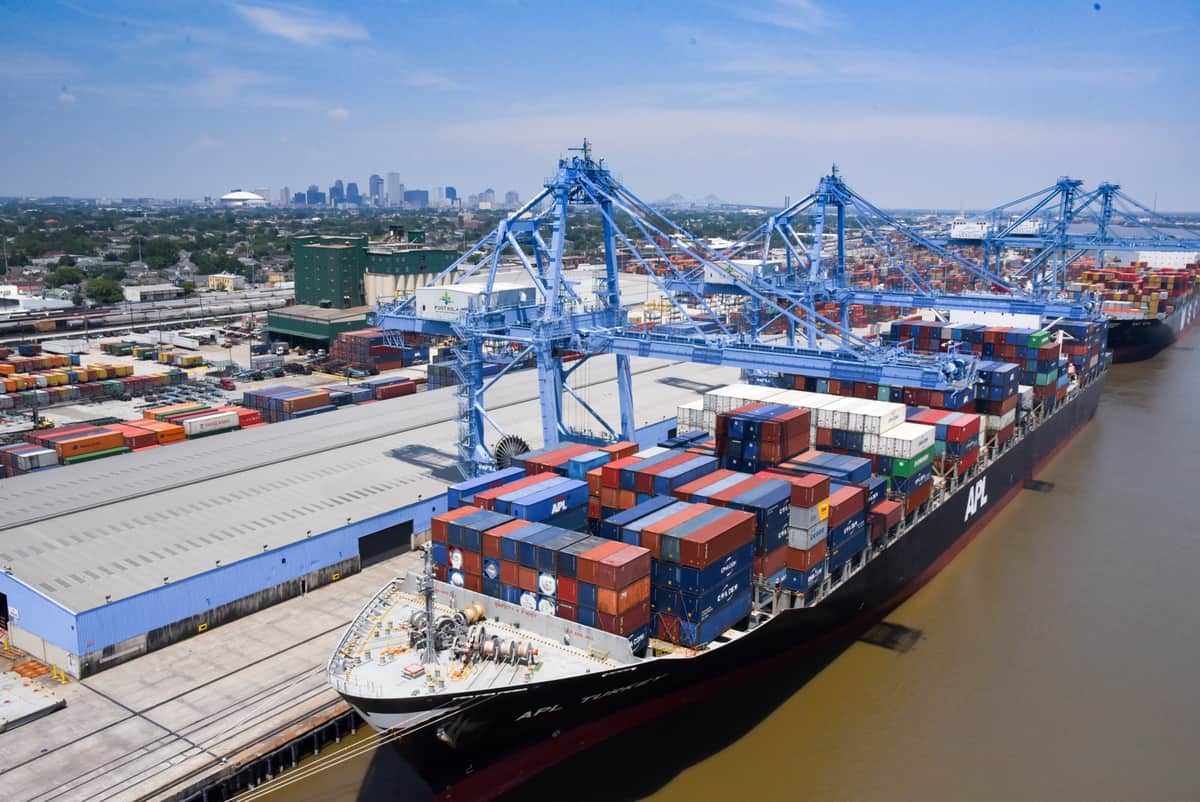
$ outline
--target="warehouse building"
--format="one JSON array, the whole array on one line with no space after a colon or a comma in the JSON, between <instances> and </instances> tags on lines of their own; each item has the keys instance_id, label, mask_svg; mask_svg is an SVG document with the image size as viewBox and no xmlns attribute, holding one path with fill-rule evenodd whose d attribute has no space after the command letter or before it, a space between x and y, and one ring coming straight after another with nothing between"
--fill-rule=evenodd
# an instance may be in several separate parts
<instances>
[{"instance_id":1,"label":"warehouse building","mask_svg":"<svg viewBox=\"0 0 1200 802\"><path fill-rule=\"evenodd\" d=\"M6 628L15 646L78 677L89 675L346 576L366 565L411 548L413 534L428 530L430 516L445 510L444 490L458 476L453 457L457 425L452 390L446 389L368 405L44 472L10 478L0 484L0 627ZM704 386L692 381L696 368L637 360L635 386L640 404L665 416L705 387L734 381L737 371L704 368ZM501 380L489 393L490 412L509 431L535 444L541 440L536 383L517 373ZM617 397L610 364L599 363L588 399L605 416L615 416ZM645 442L656 442L674 422L646 421Z\"/></svg>"}]
</instances>

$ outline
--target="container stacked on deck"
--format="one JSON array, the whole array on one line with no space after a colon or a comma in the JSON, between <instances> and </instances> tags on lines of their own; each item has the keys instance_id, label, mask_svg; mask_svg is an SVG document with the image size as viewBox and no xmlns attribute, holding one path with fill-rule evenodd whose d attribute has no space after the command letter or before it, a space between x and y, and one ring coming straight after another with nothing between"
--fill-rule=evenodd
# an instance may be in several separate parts
<instances>
[{"instance_id":1,"label":"container stacked on deck","mask_svg":"<svg viewBox=\"0 0 1200 802\"><path fill-rule=\"evenodd\" d=\"M86 424L75 424L30 432L26 434L26 440L31 443L55 451L61 464L72 464L126 452L130 450L121 434L99 427Z\"/></svg>"},{"instance_id":2,"label":"container stacked on deck","mask_svg":"<svg viewBox=\"0 0 1200 802\"><path fill-rule=\"evenodd\" d=\"M1051 329L1055 331L1061 330L1066 335L1062 342L1062 352L1077 375L1087 380L1095 377L1103 368L1107 343L1107 319L1097 320L1060 320L1051 325Z\"/></svg>"},{"instance_id":3,"label":"container stacked on deck","mask_svg":"<svg viewBox=\"0 0 1200 802\"><path fill-rule=\"evenodd\" d=\"M543 523L532 522L475 506L464 506L434 517L431 526L435 563L443 580L522 606L627 637L636 650L643 648L649 634L650 556L646 549ZM486 476L455 486L454 495L459 498L478 494L506 478Z\"/></svg>"},{"instance_id":4,"label":"container stacked on deck","mask_svg":"<svg viewBox=\"0 0 1200 802\"><path fill-rule=\"evenodd\" d=\"M587 509L588 489L586 481L575 480L550 472L529 475L474 492L473 503L481 508L501 512L533 522L541 522L570 529L583 530L587 524Z\"/></svg>"},{"instance_id":5,"label":"container stacked on deck","mask_svg":"<svg viewBox=\"0 0 1200 802\"><path fill-rule=\"evenodd\" d=\"M60 458L54 449L31 443L15 443L0 447L0 476L9 477L44 469L58 467Z\"/></svg>"},{"instance_id":6,"label":"container stacked on deck","mask_svg":"<svg viewBox=\"0 0 1200 802\"><path fill-rule=\"evenodd\" d=\"M1181 268L1152 268L1145 262L1137 262L1124 267L1098 269L1094 267L1080 271L1074 280L1067 284L1068 293L1078 299L1086 293L1096 294L1102 299L1104 315L1116 319L1138 319L1158 317L1172 313L1186 296L1195 289L1200 273L1200 265L1194 264Z\"/></svg>"},{"instance_id":7,"label":"container stacked on deck","mask_svg":"<svg viewBox=\"0 0 1200 802\"><path fill-rule=\"evenodd\" d=\"M753 473L781 462L809 448L811 433L811 413L807 410L775 403L753 403L716 415L716 449L722 468Z\"/></svg>"},{"instance_id":8,"label":"container stacked on deck","mask_svg":"<svg viewBox=\"0 0 1200 802\"><path fill-rule=\"evenodd\" d=\"M712 472L717 466L716 458L679 449L652 447L601 466L601 493L602 517L606 518L618 511L630 509L653 495L669 495L676 488Z\"/></svg>"},{"instance_id":9,"label":"container stacked on deck","mask_svg":"<svg viewBox=\"0 0 1200 802\"><path fill-rule=\"evenodd\" d=\"M708 643L749 614L752 606L752 577L756 521L754 513L703 503L681 502L678 506L670 505L646 517L640 527L641 544L651 555L651 578L650 611L653 617L653 630L657 638L688 647L697 647Z\"/></svg>"},{"instance_id":10,"label":"container stacked on deck","mask_svg":"<svg viewBox=\"0 0 1200 802\"><path fill-rule=\"evenodd\" d=\"M961 475L967 472L978 460L983 431L981 415L918 407L909 407L906 418L908 422L934 427L935 439L933 463L940 470L948 470L951 466Z\"/></svg>"},{"instance_id":11,"label":"container stacked on deck","mask_svg":"<svg viewBox=\"0 0 1200 802\"><path fill-rule=\"evenodd\" d=\"M745 556L753 562L753 574L758 585L773 587L777 581L787 582L788 534L792 489L790 483L780 476L764 472L752 474L723 469L679 488L674 495L684 501L709 504L743 511L754 515L754 546Z\"/></svg>"}]
</instances>

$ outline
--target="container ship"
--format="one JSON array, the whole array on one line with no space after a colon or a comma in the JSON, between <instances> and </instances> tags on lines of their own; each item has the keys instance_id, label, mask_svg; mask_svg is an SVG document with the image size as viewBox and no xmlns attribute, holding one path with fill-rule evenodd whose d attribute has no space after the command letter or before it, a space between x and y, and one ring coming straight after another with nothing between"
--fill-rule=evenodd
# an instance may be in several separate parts
<instances>
[{"instance_id":1,"label":"container ship","mask_svg":"<svg viewBox=\"0 0 1200 802\"><path fill-rule=\"evenodd\" d=\"M1192 264L1180 269L1152 268L1145 262L1138 262L1125 267L1102 269L1084 269L1067 289L1077 296L1084 291L1096 292L1103 300L1103 312L1109 319L1108 342L1115 362L1124 363L1149 359L1173 343L1200 315L1200 290L1197 285L1200 277L1200 264Z\"/></svg>"},{"instance_id":2,"label":"container ship","mask_svg":"<svg viewBox=\"0 0 1200 802\"><path fill-rule=\"evenodd\" d=\"M656 446L571 444L521 455L513 466L450 487L447 512L433 518L423 571L395 578L373 596L347 630L327 664L328 681L442 799L491 799L564 758L659 714L729 693L766 672L784 672L800 685L942 569L1096 413L1107 373L1106 321L1057 321L1052 331L902 321L889 334L930 353L954 346L980 357L976 381L953 392L783 375L776 386L741 384L718 388L677 409L676 434Z\"/></svg>"}]
</instances>

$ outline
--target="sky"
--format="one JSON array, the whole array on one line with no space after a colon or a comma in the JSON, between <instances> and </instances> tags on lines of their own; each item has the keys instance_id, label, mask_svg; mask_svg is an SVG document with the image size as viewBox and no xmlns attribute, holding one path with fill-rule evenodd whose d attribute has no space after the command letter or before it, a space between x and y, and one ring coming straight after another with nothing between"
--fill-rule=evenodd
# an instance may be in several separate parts
<instances>
[{"instance_id":1,"label":"sky","mask_svg":"<svg viewBox=\"0 0 1200 802\"><path fill-rule=\"evenodd\" d=\"M1087 2L1072 0L997 3L872 0L671 0L560 2L485 0L284 4L247 0L121 2L0 0L0 195L204 197L237 188L329 186L338 177L365 190L369 174L396 171L409 189L453 185L464 195L490 187L533 195L567 149L586 137L625 184L646 200L678 194L760 205L804 196L835 162L848 184L880 206L988 208L1050 185L1060 176L1120 183L1129 194L1162 210L1200 210L1200 2Z\"/></svg>"}]
</instances>

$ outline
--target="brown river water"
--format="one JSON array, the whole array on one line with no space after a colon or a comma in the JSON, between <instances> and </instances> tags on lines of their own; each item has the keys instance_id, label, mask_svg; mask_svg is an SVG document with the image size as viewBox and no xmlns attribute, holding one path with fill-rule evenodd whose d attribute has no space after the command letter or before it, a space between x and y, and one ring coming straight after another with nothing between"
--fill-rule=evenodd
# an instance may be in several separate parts
<instances>
[{"instance_id":1,"label":"brown river water","mask_svg":"<svg viewBox=\"0 0 1200 802\"><path fill-rule=\"evenodd\" d=\"M501 798L508 801L570 797L575 802L646 799L655 802L705 802L709 800L1200 800L1200 344L1200 330L1195 330L1151 361L1113 367L1099 414L1038 477L1054 487L1022 493L935 579L887 618L921 633L907 652L857 642L802 688L782 677L696 711L651 723L562 763ZM266 796L270 802L409 800L398 759L381 749Z\"/></svg>"}]
</instances>

